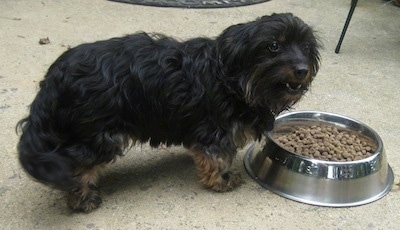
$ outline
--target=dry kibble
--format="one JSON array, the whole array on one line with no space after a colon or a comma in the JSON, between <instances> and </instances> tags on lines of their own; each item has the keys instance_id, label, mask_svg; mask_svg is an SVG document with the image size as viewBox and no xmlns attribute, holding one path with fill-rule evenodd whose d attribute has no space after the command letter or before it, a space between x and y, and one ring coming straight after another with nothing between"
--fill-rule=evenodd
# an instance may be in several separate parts
<instances>
[{"instance_id":1,"label":"dry kibble","mask_svg":"<svg viewBox=\"0 0 400 230\"><path fill-rule=\"evenodd\" d=\"M345 162L346 161L360 160L370 156L374 153L377 147L375 142L367 137L358 133L354 133L348 130L340 129L334 126L321 126L314 125L310 126L296 126L293 132L279 135L275 139L289 151L294 151L298 154L308 157L324 160Z\"/></svg>"}]
</instances>

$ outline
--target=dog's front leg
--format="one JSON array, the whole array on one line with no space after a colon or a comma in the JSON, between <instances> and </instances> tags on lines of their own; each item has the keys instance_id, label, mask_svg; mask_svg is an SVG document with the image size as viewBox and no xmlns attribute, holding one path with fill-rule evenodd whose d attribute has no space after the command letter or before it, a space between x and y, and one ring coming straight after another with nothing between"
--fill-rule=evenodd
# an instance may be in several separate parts
<instances>
[{"instance_id":1,"label":"dog's front leg","mask_svg":"<svg viewBox=\"0 0 400 230\"><path fill-rule=\"evenodd\" d=\"M224 154L217 154L207 153L203 151L199 150L195 150L191 149L192 156L201 178L200 181L206 188L209 188L218 192L222 192L229 191L239 186L242 182L240 174L231 172L230 169L232 162L233 158L235 154L230 153Z\"/></svg>"}]
</instances>

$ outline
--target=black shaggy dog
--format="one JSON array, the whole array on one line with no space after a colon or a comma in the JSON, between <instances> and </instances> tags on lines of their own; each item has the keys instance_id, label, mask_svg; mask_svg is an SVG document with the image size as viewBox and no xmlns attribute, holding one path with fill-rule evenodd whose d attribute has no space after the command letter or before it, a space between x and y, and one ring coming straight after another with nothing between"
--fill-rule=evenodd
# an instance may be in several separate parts
<instances>
[{"instance_id":1,"label":"black shaggy dog","mask_svg":"<svg viewBox=\"0 0 400 230\"><path fill-rule=\"evenodd\" d=\"M161 145L183 145L192 155L203 185L216 191L228 191L241 184L240 175L230 172L230 166L238 148L242 147L250 140L257 140L267 131L272 129L275 116L298 101L308 89L319 68L318 43L311 28L300 19L288 13L261 17L254 21L229 27L215 39L205 38L196 38L181 42L166 36L140 33L78 46L65 52L50 67L30 108L30 115L19 122L18 127L22 132L18 146L19 159L24 169L35 179L66 192L68 206L75 211L90 211L98 207L101 202L96 184L99 170L122 154L124 149L135 143L149 142L153 148Z\"/></svg>"}]
</instances>

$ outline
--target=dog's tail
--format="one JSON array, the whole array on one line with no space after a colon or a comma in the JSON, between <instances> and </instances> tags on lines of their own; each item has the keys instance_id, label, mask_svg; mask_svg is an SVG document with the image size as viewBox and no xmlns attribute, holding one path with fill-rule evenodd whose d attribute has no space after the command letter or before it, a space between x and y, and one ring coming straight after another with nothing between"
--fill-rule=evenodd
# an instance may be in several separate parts
<instances>
[{"instance_id":1,"label":"dog's tail","mask_svg":"<svg viewBox=\"0 0 400 230\"><path fill-rule=\"evenodd\" d=\"M58 133L54 130L54 125L50 115L52 104L57 95L42 95L40 91L36 98L31 105L30 110L30 115L17 123L16 131L21 134L17 149L20 163L27 173L31 175L35 179L58 189L65 191L71 190L77 186L77 182L74 178L74 171L76 167L76 163L69 155L66 149L62 147L65 138L62 138L62 134Z\"/></svg>"},{"instance_id":2,"label":"dog's tail","mask_svg":"<svg viewBox=\"0 0 400 230\"><path fill-rule=\"evenodd\" d=\"M19 156L19 160L22 166L25 170L28 173L35 179L58 189L66 191L70 190L77 186L77 182L73 179L74 162L65 154L63 154L62 149L57 146L58 140L49 133L45 133L39 128L34 126L30 116L18 122L19 128L22 132L17 148Z\"/></svg>"}]
</instances>

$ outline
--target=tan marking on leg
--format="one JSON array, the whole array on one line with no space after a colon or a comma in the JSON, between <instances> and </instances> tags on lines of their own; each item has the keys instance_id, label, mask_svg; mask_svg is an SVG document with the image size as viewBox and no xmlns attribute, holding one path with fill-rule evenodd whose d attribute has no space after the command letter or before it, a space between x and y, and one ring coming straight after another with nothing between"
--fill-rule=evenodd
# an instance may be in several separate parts
<instances>
[{"instance_id":1,"label":"tan marking on leg","mask_svg":"<svg viewBox=\"0 0 400 230\"><path fill-rule=\"evenodd\" d=\"M83 185L85 184L90 185L96 185L99 177L101 173L104 169L106 164L105 163L103 164L97 165L92 168L88 170L82 170L83 172L81 175L80 180Z\"/></svg>"},{"instance_id":2,"label":"tan marking on leg","mask_svg":"<svg viewBox=\"0 0 400 230\"><path fill-rule=\"evenodd\" d=\"M74 191L67 192L67 204L72 210L77 211L89 212L98 207L101 203L101 199L99 195L99 192L96 186L100 173L104 168L106 164L100 164L102 165L97 165L90 169L89 170L85 169L81 169L77 171L78 178L81 184L81 187Z\"/></svg>"},{"instance_id":3,"label":"tan marking on leg","mask_svg":"<svg viewBox=\"0 0 400 230\"><path fill-rule=\"evenodd\" d=\"M228 171L231 165L231 162L220 157L212 156L200 151L192 150L191 153L198 171L200 175L200 181L205 187L219 192L223 192L231 190L237 187L241 184L241 178L239 174L235 174Z\"/></svg>"}]
</instances>

